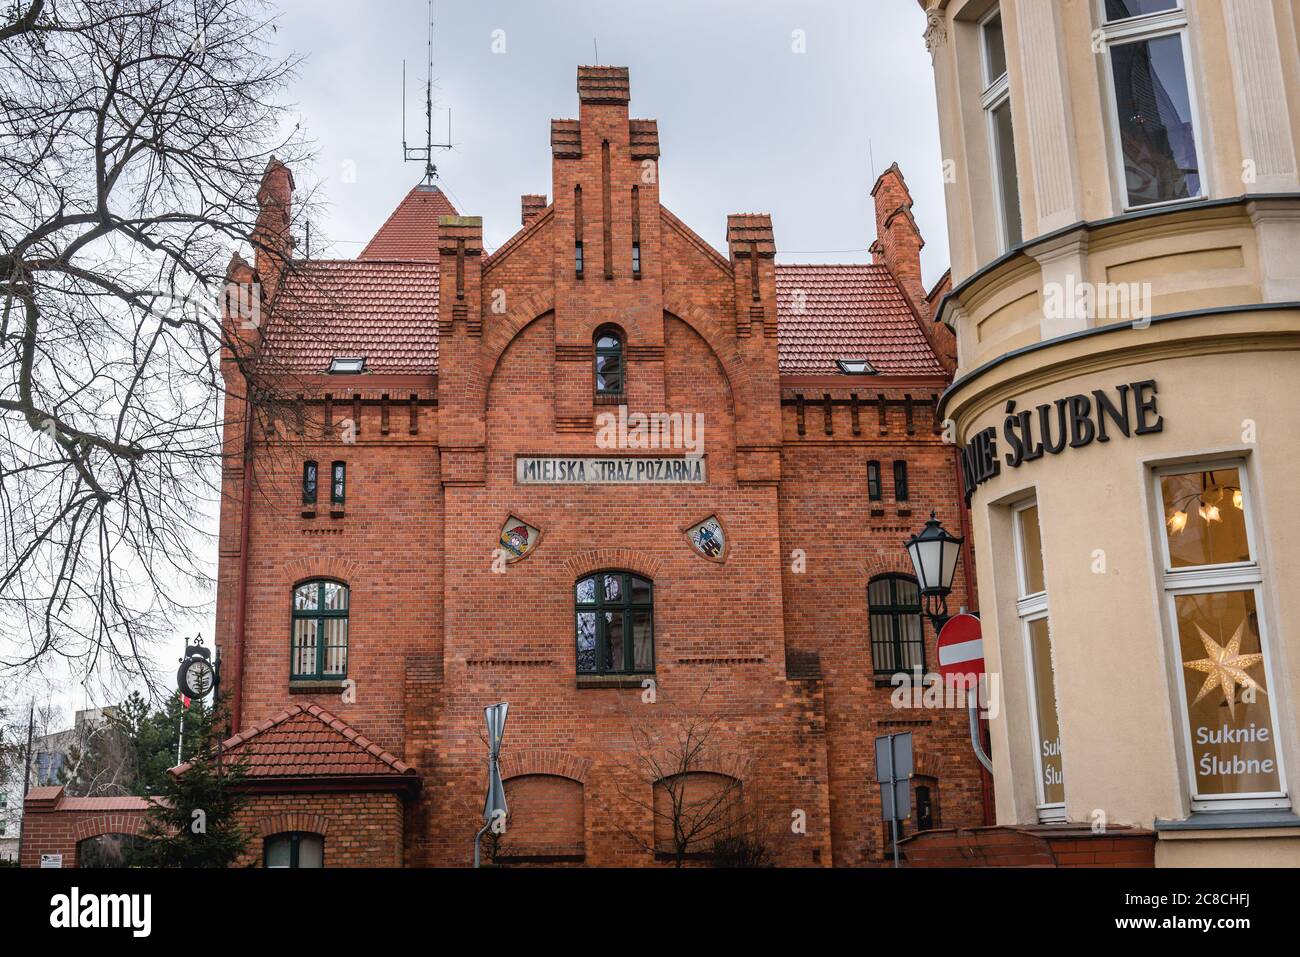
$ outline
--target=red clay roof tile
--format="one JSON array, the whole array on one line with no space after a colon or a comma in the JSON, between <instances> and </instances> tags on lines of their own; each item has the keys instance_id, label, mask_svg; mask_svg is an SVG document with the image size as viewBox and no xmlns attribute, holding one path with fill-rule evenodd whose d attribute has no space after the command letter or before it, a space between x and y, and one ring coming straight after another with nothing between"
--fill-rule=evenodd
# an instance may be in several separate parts
<instances>
[{"instance_id":1,"label":"red clay roof tile","mask_svg":"<svg viewBox=\"0 0 1300 957\"><path fill-rule=\"evenodd\" d=\"M361 735L343 721L314 705L296 705L226 740L222 745L226 754L247 759L249 779L350 775L415 775L415 770L383 748ZM190 765L183 764L171 772L182 775Z\"/></svg>"},{"instance_id":2,"label":"red clay roof tile","mask_svg":"<svg viewBox=\"0 0 1300 957\"><path fill-rule=\"evenodd\" d=\"M943 371L895 280L883 265L854 264L848 265L777 265L777 275L779 372L788 375L819 375L839 373L836 359L866 358L880 375L943 375Z\"/></svg>"}]
</instances>

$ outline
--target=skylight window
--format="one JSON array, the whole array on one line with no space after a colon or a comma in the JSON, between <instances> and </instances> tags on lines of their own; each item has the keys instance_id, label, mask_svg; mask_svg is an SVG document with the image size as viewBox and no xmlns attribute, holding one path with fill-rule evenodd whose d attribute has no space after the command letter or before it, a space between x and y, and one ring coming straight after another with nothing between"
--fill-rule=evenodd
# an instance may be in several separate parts
<instances>
[{"instance_id":1,"label":"skylight window","mask_svg":"<svg viewBox=\"0 0 1300 957\"><path fill-rule=\"evenodd\" d=\"M330 361L329 374L354 374L364 372L366 357L335 357Z\"/></svg>"},{"instance_id":2,"label":"skylight window","mask_svg":"<svg viewBox=\"0 0 1300 957\"><path fill-rule=\"evenodd\" d=\"M876 371L866 359L842 359L836 360L841 373L852 375L862 375L875 374Z\"/></svg>"}]
</instances>

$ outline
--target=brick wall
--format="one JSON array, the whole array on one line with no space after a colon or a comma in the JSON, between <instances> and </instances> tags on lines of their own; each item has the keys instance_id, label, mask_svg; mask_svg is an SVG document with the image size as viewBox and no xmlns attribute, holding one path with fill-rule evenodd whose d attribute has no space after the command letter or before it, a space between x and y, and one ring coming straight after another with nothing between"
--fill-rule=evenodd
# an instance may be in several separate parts
<instances>
[{"instance_id":1,"label":"brick wall","mask_svg":"<svg viewBox=\"0 0 1300 957\"><path fill-rule=\"evenodd\" d=\"M403 801L398 795L382 792L253 794L238 815L239 824L249 836L248 849L236 866L262 866L265 838L282 832L299 831L321 834L324 838L324 862L326 867L399 867L403 865Z\"/></svg>"},{"instance_id":2,"label":"brick wall","mask_svg":"<svg viewBox=\"0 0 1300 957\"><path fill-rule=\"evenodd\" d=\"M727 754L748 758L745 802L765 819L776 861L792 866L879 861L877 799L869 786L873 734L901 726L871 676L864 589L875 569L903 567L902 541L934 506L953 528L957 496L951 458L919 416L910 432L902 417L903 388L888 389L892 419L884 435L854 436L844 407L834 411L835 435L799 434L778 373L774 235L765 215L731 217L726 255L714 250L658 203L658 138L651 125L630 123L618 71L584 69L578 120L555 125L551 204L497 252L481 255L481 226L467 216L443 222L436 405L421 406L419 433L380 429L385 376L366 379L359 441L344 445L337 425L353 406L339 398L327 431L321 384L307 389L306 430L257 436L240 720L253 723L294 701L315 701L420 770L424 787L401 825L407 865L466 865L481 815L485 779L483 707L503 698L511 703L503 755L528 757L512 784L521 843L575 848L592 865L651 865L653 784L629 770L639 723L661 724L673 708L708 712L725 728ZM598 454L592 368L592 333L611 322L627 337L627 403L634 412L704 413L707 485L637 487L516 485L516 455ZM635 572L654 580L655 697L646 702L642 688L589 687L575 678L573 583L588 573L610 568ZM356 681L354 699L334 693L289 695L289 594L294 583L320 574L341 579L352 587L349 677ZM926 714L911 725L940 785L945 819L978 821L978 787L962 715ZM231 469L223 502L218 634L224 652L235 654L240 472ZM304 458L348 461L347 515L300 517L299 482ZM910 462L913 514L866 517L865 459ZM494 573L492 553L509 514L542 530L541 543L525 558ZM706 560L690 549L682 530L713 514L722 519L731 544L724 564ZM791 572L790 552L799 547L810 556L806 575ZM642 273L632 273L631 243L639 236ZM575 273L574 246L582 236L584 275Z\"/></svg>"}]
</instances>

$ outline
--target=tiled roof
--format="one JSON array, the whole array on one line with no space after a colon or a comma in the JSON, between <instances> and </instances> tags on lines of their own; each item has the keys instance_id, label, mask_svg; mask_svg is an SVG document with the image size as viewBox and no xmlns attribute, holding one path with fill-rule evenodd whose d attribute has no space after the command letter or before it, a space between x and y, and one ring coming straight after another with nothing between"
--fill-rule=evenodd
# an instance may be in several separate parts
<instances>
[{"instance_id":1,"label":"tiled roof","mask_svg":"<svg viewBox=\"0 0 1300 957\"><path fill-rule=\"evenodd\" d=\"M358 256L359 260L402 260L436 262L438 258L438 221L440 216L456 216L458 212L440 189L435 186L418 185L411 190Z\"/></svg>"},{"instance_id":2,"label":"tiled roof","mask_svg":"<svg viewBox=\"0 0 1300 957\"><path fill-rule=\"evenodd\" d=\"M436 371L439 277L437 262L400 262L365 260L314 260L296 262L277 294L273 314L266 331L266 357L270 366L292 374L326 373L333 356L365 356L368 372L431 374Z\"/></svg>"},{"instance_id":3,"label":"tiled roof","mask_svg":"<svg viewBox=\"0 0 1300 957\"><path fill-rule=\"evenodd\" d=\"M296 705L226 740L222 745L226 753L247 758L249 779L259 780L271 778L345 776L361 775L370 776L415 776L415 770L317 705ZM183 774L190 765L184 763L171 773Z\"/></svg>"},{"instance_id":4,"label":"tiled roof","mask_svg":"<svg viewBox=\"0 0 1300 957\"><path fill-rule=\"evenodd\" d=\"M856 264L852 265L777 265L777 275L779 372L788 375L823 375L839 373L836 359L867 359L880 375L938 375L944 373L899 287L883 265Z\"/></svg>"}]
</instances>

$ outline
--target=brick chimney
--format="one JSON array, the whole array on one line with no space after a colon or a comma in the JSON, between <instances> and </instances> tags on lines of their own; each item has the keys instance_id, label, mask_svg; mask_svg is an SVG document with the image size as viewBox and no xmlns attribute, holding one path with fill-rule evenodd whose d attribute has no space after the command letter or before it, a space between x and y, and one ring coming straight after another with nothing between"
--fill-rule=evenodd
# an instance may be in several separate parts
<instances>
[{"instance_id":1,"label":"brick chimney","mask_svg":"<svg viewBox=\"0 0 1300 957\"><path fill-rule=\"evenodd\" d=\"M930 300L922 280L920 253L925 244L912 213L913 201L900 168L894 162L877 180L871 192L875 204L876 226L876 239L871 248L874 264L885 266L898 283L909 302L923 332L940 362L951 372L956 368L955 340L950 331L934 322L934 304Z\"/></svg>"},{"instance_id":2,"label":"brick chimney","mask_svg":"<svg viewBox=\"0 0 1300 957\"><path fill-rule=\"evenodd\" d=\"M521 225L526 227L543 214L548 204L546 195L524 194L521 198Z\"/></svg>"},{"instance_id":3,"label":"brick chimney","mask_svg":"<svg viewBox=\"0 0 1300 957\"><path fill-rule=\"evenodd\" d=\"M269 161L257 197L260 210L251 238L255 251L254 267L263 292L264 301L269 305L273 299L287 262L292 257L293 241L290 232L290 222L292 198L295 185L291 170L273 155Z\"/></svg>"}]
</instances>

